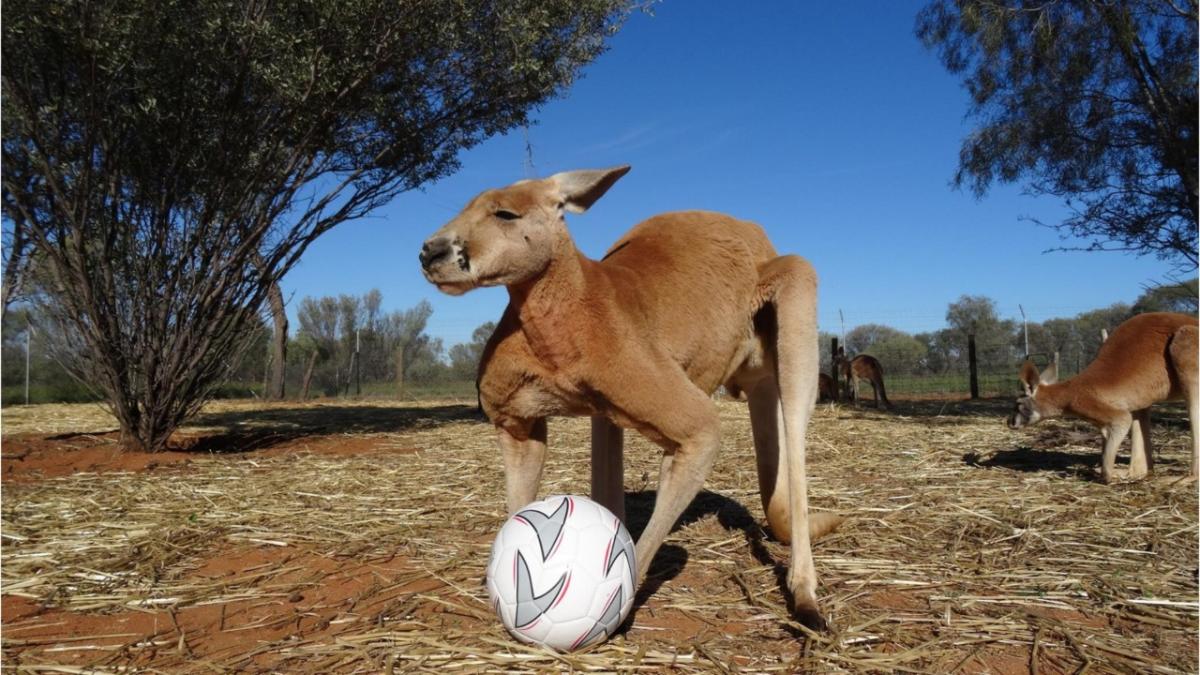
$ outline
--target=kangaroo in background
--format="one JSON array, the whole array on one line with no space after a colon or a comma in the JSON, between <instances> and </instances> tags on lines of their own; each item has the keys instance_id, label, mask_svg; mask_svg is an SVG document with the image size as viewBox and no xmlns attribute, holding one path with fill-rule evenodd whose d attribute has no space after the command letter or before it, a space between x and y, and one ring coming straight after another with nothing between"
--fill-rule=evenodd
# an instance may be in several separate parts
<instances>
[{"instance_id":1,"label":"kangaroo in background","mask_svg":"<svg viewBox=\"0 0 1200 675\"><path fill-rule=\"evenodd\" d=\"M876 408L884 407L891 408L890 402L887 398L884 383L882 366L876 358L867 354L860 354L851 359L847 359L843 348L839 348L836 358L837 370L845 384L847 395L857 405L859 401L859 389L861 380L867 380L871 385L873 392L873 400Z\"/></svg>"},{"instance_id":2,"label":"kangaroo in background","mask_svg":"<svg viewBox=\"0 0 1200 675\"><path fill-rule=\"evenodd\" d=\"M1057 364L1052 364L1040 373L1030 360L1023 364L1020 377L1024 390L1007 422L1010 428L1016 429L1055 417L1070 416L1086 420L1100 428L1104 439L1100 470L1101 481L1109 484L1120 477L1115 468L1115 458L1120 445L1132 429L1130 466L1127 477L1131 479L1145 478L1153 472L1150 405L1162 401L1183 399L1187 402L1193 449L1192 465L1187 480L1196 481L1200 455L1200 395L1198 391L1198 321L1196 317L1177 313L1146 313L1132 317L1117 327L1102 344L1094 360L1078 375L1061 383L1057 382Z\"/></svg>"},{"instance_id":3,"label":"kangaroo in background","mask_svg":"<svg viewBox=\"0 0 1200 675\"><path fill-rule=\"evenodd\" d=\"M507 286L510 301L482 356L478 383L483 410L494 424L505 465L508 510L513 513L536 498L547 447L547 418L556 414L593 417L593 494L616 513L623 513L620 429L610 434L606 425L635 429L664 449L658 491L651 518L636 544L637 577L640 585L663 541L705 481L720 444L719 414L710 394L720 386L748 394L762 503L773 535L792 546L787 582L794 614L809 627L822 627L810 541L837 526L841 517L808 512L805 434L817 396L819 362L816 315L817 277L810 263L796 255L778 255L758 225L717 213L698 211L665 213L643 221L618 240L599 262L579 253L565 223L565 212L584 212L630 169L626 167L566 172L481 193L425 242L419 257L426 278L442 291L455 296L482 286Z\"/></svg>"},{"instance_id":4,"label":"kangaroo in background","mask_svg":"<svg viewBox=\"0 0 1200 675\"><path fill-rule=\"evenodd\" d=\"M835 379L831 376L823 372L819 374L818 391L818 401L834 401L838 399L837 392L837 385Z\"/></svg>"}]
</instances>

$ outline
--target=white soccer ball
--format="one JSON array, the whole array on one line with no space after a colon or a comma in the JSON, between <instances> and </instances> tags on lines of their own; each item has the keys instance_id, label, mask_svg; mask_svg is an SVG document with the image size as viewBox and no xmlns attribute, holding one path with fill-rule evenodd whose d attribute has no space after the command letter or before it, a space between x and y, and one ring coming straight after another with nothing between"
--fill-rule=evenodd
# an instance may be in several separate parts
<instances>
[{"instance_id":1,"label":"white soccer ball","mask_svg":"<svg viewBox=\"0 0 1200 675\"><path fill-rule=\"evenodd\" d=\"M627 529L610 510L585 497L559 495L531 503L510 518L499 531L493 545L487 572L487 587L491 601L504 626L517 640L569 652L611 637L628 615L634 599L636 565L634 543Z\"/></svg>"}]
</instances>

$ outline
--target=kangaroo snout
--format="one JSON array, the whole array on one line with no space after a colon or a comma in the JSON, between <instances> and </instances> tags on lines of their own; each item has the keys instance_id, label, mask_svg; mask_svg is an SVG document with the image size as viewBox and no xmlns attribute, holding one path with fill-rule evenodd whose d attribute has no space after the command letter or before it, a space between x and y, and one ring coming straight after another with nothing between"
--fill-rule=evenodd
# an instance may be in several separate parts
<instances>
[{"instance_id":1,"label":"kangaroo snout","mask_svg":"<svg viewBox=\"0 0 1200 675\"><path fill-rule=\"evenodd\" d=\"M422 268L428 271L435 265L447 257L451 252L452 248L449 240L443 237L439 237L424 242L419 257Z\"/></svg>"}]
</instances>

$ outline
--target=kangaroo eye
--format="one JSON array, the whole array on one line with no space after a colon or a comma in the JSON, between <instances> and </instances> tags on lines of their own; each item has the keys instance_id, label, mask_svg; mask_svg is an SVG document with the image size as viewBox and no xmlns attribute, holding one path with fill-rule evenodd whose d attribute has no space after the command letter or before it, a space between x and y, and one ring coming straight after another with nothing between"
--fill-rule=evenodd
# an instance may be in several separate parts
<instances>
[{"instance_id":1,"label":"kangaroo eye","mask_svg":"<svg viewBox=\"0 0 1200 675\"><path fill-rule=\"evenodd\" d=\"M519 214L503 209L499 209L494 212L495 216L501 219L509 221L518 219L521 217Z\"/></svg>"}]
</instances>

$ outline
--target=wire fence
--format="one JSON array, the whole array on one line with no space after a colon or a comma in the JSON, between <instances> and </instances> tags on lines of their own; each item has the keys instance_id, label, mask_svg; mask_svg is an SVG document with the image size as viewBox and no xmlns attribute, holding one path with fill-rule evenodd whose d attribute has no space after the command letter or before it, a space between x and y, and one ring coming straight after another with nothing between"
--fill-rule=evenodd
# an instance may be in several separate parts
<instances>
[{"instance_id":1,"label":"wire fence","mask_svg":"<svg viewBox=\"0 0 1200 675\"><path fill-rule=\"evenodd\" d=\"M977 341L968 335L943 345L941 350L917 351L886 343L872 346L861 353L875 357L880 363L888 398L955 397L976 395L980 397L1011 396L1020 392L1019 371L1025 359L1030 358L1041 368L1058 359L1060 378L1070 377L1080 370L1081 357L1072 352L1070 359L1062 359L1057 353L1036 353L1027 355L1022 348L1008 339ZM831 359L827 355L822 364L822 371L838 379ZM835 338L828 353L837 351L837 343ZM972 391L972 378L977 385ZM848 354L846 358L853 358L857 354ZM974 359L971 354L974 340Z\"/></svg>"},{"instance_id":2,"label":"wire fence","mask_svg":"<svg viewBox=\"0 0 1200 675\"><path fill-rule=\"evenodd\" d=\"M307 399L356 397L401 399L448 398L475 399L474 367L410 369L403 380L396 377L396 369L356 368L353 359L325 361L313 367L305 351L290 352L285 374L285 399L300 400L308 378ZM863 351L880 360L888 397L893 399L935 397L966 397L971 395L971 366L969 338L964 337L959 344L949 344L941 353L917 352L877 345ZM41 349L35 340L14 340L5 346L3 356L2 404L97 401L96 394L72 379L58 363ZM1025 355L1022 349L1008 341L977 341L974 373L979 397L1011 396L1019 392L1018 372ZM219 398L265 398L270 363L261 361L238 371L214 393ZM1082 354L1060 360L1060 378L1070 377L1091 359ZM1041 368L1054 359L1054 354L1032 354L1032 358ZM821 372L833 374L832 361L825 350Z\"/></svg>"}]
</instances>

